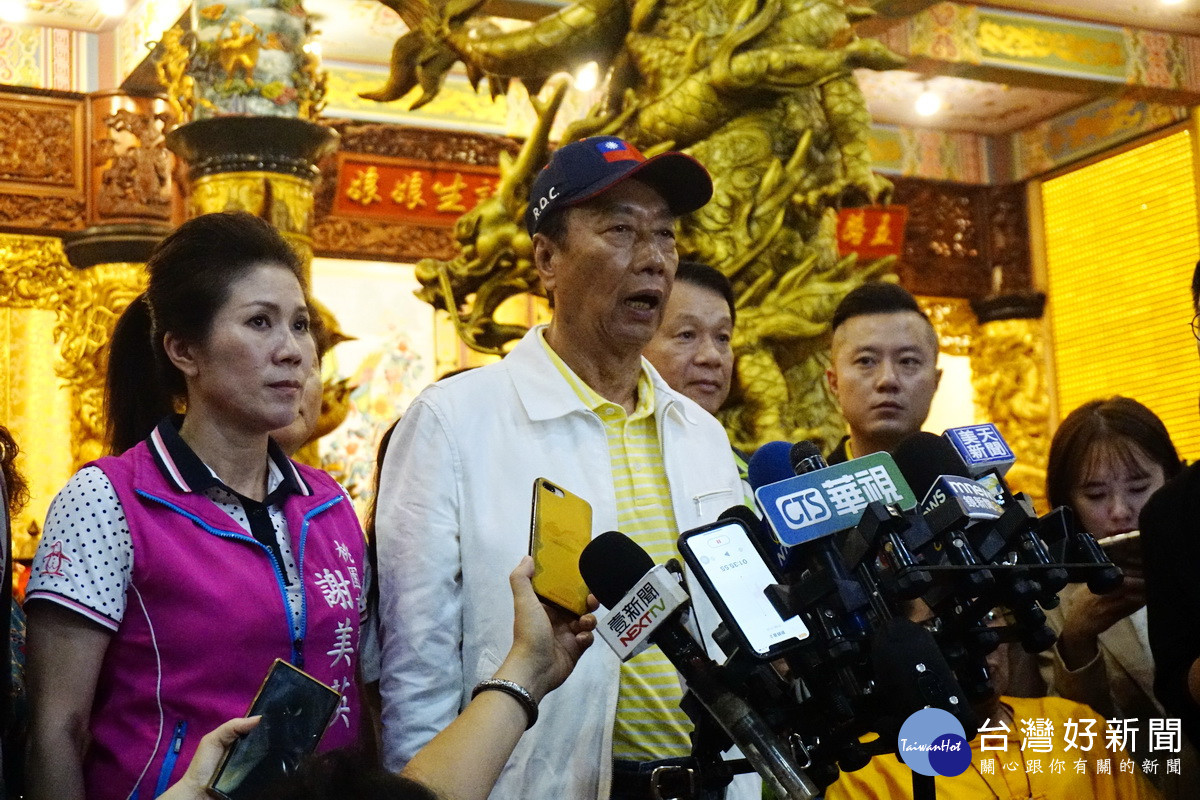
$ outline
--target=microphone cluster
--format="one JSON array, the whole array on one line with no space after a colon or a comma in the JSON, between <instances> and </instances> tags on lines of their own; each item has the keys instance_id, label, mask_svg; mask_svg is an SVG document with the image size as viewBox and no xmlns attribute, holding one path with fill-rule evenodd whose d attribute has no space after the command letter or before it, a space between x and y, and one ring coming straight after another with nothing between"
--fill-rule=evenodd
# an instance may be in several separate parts
<instances>
[{"instance_id":1,"label":"microphone cluster","mask_svg":"<svg viewBox=\"0 0 1200 800\"><path fill-rule=\"evenodd\" d=\"M671 567L657 567L639 546L616 531L597 537L584 552L579 568L588 586L608 610L597 630L624 661L652 643L659 645L679 671L689 692L683 705L697 725L696 754L707 766L702 775L713 786L728 782L732 768L718 756L733 743L780 798L813 798L843 770L859 770L875 755L896 751L899 728L913 712L934 706L955 715L971 739L980 724L971 707L992 694L985 658L1004 641L1019 641L1028 652L1044 651L1056 642L1044 614L1068 582L1085 582L1097 594L1119 587L1122 577L1091 534L1078 528L1069 507L1038 516L1028 495L1011 492L1003 477L1015 459L994 424L950 428L942 437L922 432L905 439L892 455L880 452L830 467L812 442L772 442L758 449L748 465L757 508L730 507L717 522L682 534L679 541L691 582L700 586L723 620L711 635L724 652L725 662L714 663L688 627L689 598ZM988 624L995 608L1005 609L1005 625Z\"/></svg>"}]
</instances>

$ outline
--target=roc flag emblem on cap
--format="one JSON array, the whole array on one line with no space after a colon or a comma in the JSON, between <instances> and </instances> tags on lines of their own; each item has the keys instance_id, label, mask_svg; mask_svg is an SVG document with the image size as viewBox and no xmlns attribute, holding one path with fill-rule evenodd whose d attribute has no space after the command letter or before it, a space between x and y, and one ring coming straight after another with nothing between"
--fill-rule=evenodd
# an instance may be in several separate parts
<instances>
[{"instance_id":1,"label":"roc flag emblem on cap","mask_svg":"<svg viewBox=\"0 0 1200 800\"><path fill-rule=\"evenodd\" d=\"M713 191L711 179L703 166L690 156L680 152L666 152L648 159L632 144L614 136L596 136L565 144L555 152L546 166L538 173L530 190L525 216L526 227L531 237L536 234L546 218L556 211L583 203L597 196L623 180L635 177L655 190L666 202L673 215L678 216L692 212L707 203Z\"/></svg>"},{"instance_id":2,"label":"roc flag emblem on cap","mask_svg":"<svg viewBox=\"0 0 1200 800\"><path fill-rule=\"evenodd\" d=\"M644 156L632 145L622 140L614 138L607 138L596 143L597 148L603 156L606 162L611 163L619 161L630 161L641 162L645 160Z\"/></svg>"}]
</instances>

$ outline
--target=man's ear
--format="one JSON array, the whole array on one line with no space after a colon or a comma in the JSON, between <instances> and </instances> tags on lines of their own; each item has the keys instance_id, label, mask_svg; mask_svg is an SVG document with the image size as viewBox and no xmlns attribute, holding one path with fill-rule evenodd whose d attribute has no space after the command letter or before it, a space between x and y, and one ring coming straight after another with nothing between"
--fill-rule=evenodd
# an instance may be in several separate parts
<instances>
[{"instance_id":1,"label":"man's ear","mask_svg":"<svg viewBox=\"0 0 1200 800\"><path fill-rule=\"evenodd\" d=\"M939 386L942 378L943 372L942 368L937 368L935 371L935 393Z\"/></svg>"},{"instance_id":2,"label":"man's ear","mask_svg":"<svg viewBox=\"0 0 1200 800\"><path fill-rule=\"evenodd\" d=\"M557 250L557 245L551 238L542 233L536 233L533 238L533 261L547 296L552 295L555 285L556 272L553 257Z\"/></svg>"},{"instance_id":3,"label":"man's ear","mask_svg":"<svg viewBox=\"0 0 1200 800\"><path fill-rule=\"evenodd\" d=\"M831 366L826 369L825 373L825 377L830 390L834 397L838 399L838 380L836 372Z\"/></svg>"},{"instance_id":4,"label":"man's ear","mask_svg":"<svg viewBox=\"0 0 1200 800\"><path fill-rule=\"evenodd\" d=\"M163 342L164 349L169 360L186 377L193 377L197 374L199 369L196 360L195 345L179 337L169 331L164 335Z\"/></svg>"}]
</instances>

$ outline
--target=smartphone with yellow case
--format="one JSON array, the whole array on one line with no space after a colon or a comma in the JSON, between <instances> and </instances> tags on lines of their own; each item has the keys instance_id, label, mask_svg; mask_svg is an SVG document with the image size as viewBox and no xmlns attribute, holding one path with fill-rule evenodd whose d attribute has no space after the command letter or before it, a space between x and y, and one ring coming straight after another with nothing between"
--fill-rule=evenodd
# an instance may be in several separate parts
<instances>
[{"instance_id":1,"label":"smartphone with yellow case","mask_svg":"<svg viewBox=\"0 0 1200 800\"><path fill-rule=\"evenodd\" d=\"M533 588L540 598L575 614L586 614L588 590L579 570L579 556L592 538L592 509L587 501L544 478L539 478L534 481L532 511L530 553L534 561Z\"/></svg>"}]
</instances>

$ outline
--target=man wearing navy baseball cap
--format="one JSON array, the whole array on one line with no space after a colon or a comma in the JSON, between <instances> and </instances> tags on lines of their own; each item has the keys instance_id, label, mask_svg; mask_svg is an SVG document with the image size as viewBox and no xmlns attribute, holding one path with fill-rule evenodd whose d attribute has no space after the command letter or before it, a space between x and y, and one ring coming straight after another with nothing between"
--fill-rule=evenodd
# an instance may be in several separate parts
<instances>
[{"instance_id":1,"label":"man wearing navy baseball cap","mask_svg":"<svg viewBox=\"0 0 1200 800\"><path fill-rule=\"evenodd\" d=\"M660 564L675 555L678 534L708 522L741 499L741 486L725 433L713 417L667 385L640 355L660 324L677 267L675 219L704 205L712 195L712 182L703 166L686 154L669 152L647 159L630 143L604 135L561 146L534 181L525 220L533 242L534 262L554 308L552 322L532 329L505 358L494 364L436 383L422 393L403 416L382 466L377 522L383 663L384 747L387 766L397 770L457 713L478 680L493 675L495 655L509 650L513 618L506 597L508 571L529 549L530 495L540 476L590 503L592 535L615 529L628 534ZM607 647L592 647L563 686L543 700L538 721L518 745L491 797L543 799L757 798L760 785L753 776L691 794L691 723L678 706L682 693L673 665L655 647L623 665ZM694 598L699 629L709 635L720 619L702 595ZM539 686L524 687L540 699Z\"/></svg>"}]
</instances>

